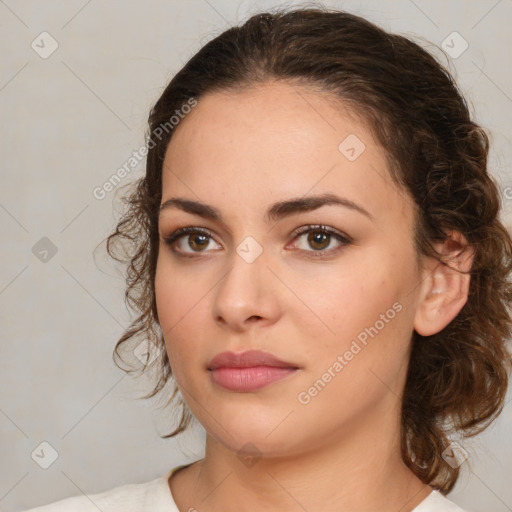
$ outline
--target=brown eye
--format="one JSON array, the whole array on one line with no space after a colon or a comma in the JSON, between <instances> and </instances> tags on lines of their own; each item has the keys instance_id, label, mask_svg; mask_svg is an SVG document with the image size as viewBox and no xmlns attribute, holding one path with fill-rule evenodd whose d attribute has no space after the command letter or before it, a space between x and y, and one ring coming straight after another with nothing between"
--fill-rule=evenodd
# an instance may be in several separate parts
<instances>
[{"instance_id":1,"label":"brown eye","mask_svg":"<svg viewBox=\"0 0 512 512\"><path fill-rule=\"evenodd\" d=\"M189 247L195 251L201 251L205 249L208 245L209 244L208 235L198 234L196 235L188 235L188 243Z\"/></svg>"},{"instance_id":2,"label":"brown eye","mask_svg":"<svg viewBox=\"0 0 512 512\"><path fill-rule=\"evenodd\" d=\"M310 231L307 238L308 242L312 248L320 250L326 249L329 244L331 235L321 231Z\"/></svg>"},{"instance_id":3,"label":"brown eye","mask_svg":"<svg viewBox=\"0 0 512 512\"><path fill-rule=\"evenodd\" d=\"M165 244L169 246L174 253L188 256L192 256L196 253L206 252L210 242L214 242L212 235L210 232L202 228L186 227L177 230L165 239Z\"/></svg>"},{"instance_id":4,"label":"brown eye","mask_svg":"<svg viewBox=\"0 0 512 512\"><path fill-rule=\"evenodd\" d=\"M329 254L333 254L345 246L349 245L352 241L348 236L331 228L320 225L314 226L310 225L296 230L294 240L299 241L294 244L301 251L310 253L312 257L322 257ZM334 247L330 247L333 242L338 242Z\"/></svg>"}]
</instances>

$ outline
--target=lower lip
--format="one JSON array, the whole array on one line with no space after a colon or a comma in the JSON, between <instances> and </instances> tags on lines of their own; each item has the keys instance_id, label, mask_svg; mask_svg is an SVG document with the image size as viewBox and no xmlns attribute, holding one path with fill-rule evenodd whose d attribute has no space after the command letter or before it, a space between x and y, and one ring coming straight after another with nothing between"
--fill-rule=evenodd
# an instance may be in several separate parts
<instances>
[{"instance_id":1,"label":"lower lip","mask_svg":"<svg viewBox=\"0 0 512 512\"><path fill-rule=\"evenodd\" d=\"M289 368L262 366L256 367L238 368L224 367L211 370L211 374L214 382L220 386L231 391L244 392L254 391L262 388L272 383L283 379L295 373L299 369L293 368Z\"/></svg>"}]
</instances>

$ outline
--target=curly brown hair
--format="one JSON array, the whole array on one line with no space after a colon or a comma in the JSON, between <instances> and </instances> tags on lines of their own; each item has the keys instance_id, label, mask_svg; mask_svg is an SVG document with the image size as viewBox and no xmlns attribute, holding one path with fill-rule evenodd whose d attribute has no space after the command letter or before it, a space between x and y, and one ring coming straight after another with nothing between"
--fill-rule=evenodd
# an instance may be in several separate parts
<instances>
[{"instance_id":1,"label":"curly brown hair","mask_svg":"<svg viewBox=\"0 0 512 512\"><path fill-rule=\"evenodd\" d=\"M459 231L474 249L468 300L456 318L439 333L425 337L413 332L411 357L403 398L401 422L401 447L403 460L421 480L447 494L456 483L460 469L449 466L441 456L454 432L468 438L482 431L498 416L504 405L511 360L506 344L512 332L511 301L512 239L499 219L501 200L497 185L487 171L489 140L483 129L472 121L468 107L448 69L421 46L405 37L387 32L363 18L345 12L321 8L287 10L255 14L242 25L228 29L203 46L172 79L150 112L146 174L125 199L125 210L114 232L107 239L107 251L113 258L127 264L125 301L137 315L114 349L114 362L125 361L118 350L130 340L148 339L162 356L156 359L157 383L147 399L161 391L172 375L157 314L154 284L159 245L158 216L162 192L162 164L173 130L168 120L192 99L199 100L206 92L240 90L272 79L306 85L328 93L363 116L388 156L391 179L404 190L418 212L415 234L416 252L442 260L432 243L446 240L448 231ZM178 427L164 437L172 437L187 428L192 417L175 384L167 404L177 398L183 407Z\"/></svg>"}]
</instances>

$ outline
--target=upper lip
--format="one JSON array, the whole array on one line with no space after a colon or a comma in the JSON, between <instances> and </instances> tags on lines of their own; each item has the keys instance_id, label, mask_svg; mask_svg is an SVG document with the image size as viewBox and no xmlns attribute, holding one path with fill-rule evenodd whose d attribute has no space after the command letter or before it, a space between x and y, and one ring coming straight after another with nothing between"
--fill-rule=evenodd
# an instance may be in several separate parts
<instances>
[{"instance_id":1,"label":"upper lip","mask_svg":"<svg viewBox=\"0 0 512 512\"><path fill-rule=\"evenodd\" d=\"M259 366L279 367L290 368L298 368L298 366L292 363L283 361L279 359L271 353L255 350L250 350L241 353L227 352L223 352L215 356L208 365L208 370L214 370L221 367L244 368Z\"/></svg>"}]
</instances>

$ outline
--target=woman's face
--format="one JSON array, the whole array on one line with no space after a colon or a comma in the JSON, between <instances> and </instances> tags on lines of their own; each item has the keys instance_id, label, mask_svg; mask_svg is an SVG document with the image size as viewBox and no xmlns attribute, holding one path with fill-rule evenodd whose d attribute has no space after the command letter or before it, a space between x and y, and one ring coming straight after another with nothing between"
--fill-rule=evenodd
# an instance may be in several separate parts
<instances>
[{"instance_id":1,"label":"woman's face","mask_svg":"<svg viewBox=\"0 0 512 512\"><path fill-rule=\"evenodd\" d=\"M190 409L211 437L234 451L251 442L261 454L276 456L315 450L367 430L399 429L400 408L421 278L413 242L413 209L411 201L392 184L384 153L363 123L337 108L329 98L304 88L281 83L268 83L243 92L206 94L176 128L167 151L163 169L162 206L159 221L160 243L155 282L158 313L173 374ZM264 351L287 363L288 369L210 369L213 357L225 351L240 353L250 350ZM202 232L184 233L170 244L165 242L178 228L197 227ZM168 201L177 198L203 205L193 210ZM340 202L311 202L328 194Z\"/></svg>"}]
</instances>

